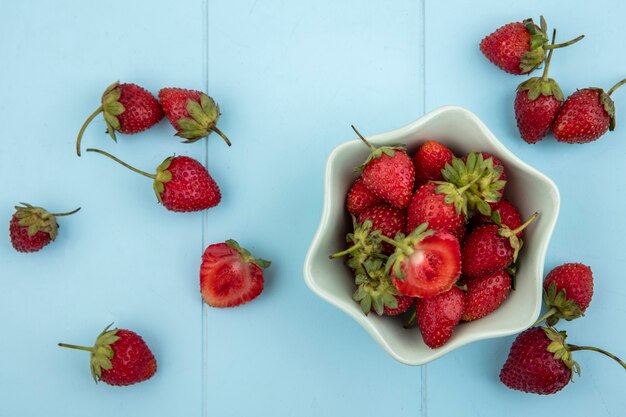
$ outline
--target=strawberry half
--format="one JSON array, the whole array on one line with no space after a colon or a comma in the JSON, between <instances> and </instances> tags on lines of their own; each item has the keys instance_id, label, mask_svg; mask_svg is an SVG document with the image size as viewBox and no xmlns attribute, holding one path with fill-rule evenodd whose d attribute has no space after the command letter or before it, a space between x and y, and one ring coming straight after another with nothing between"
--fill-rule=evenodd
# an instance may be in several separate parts
<instances>
[{"instance_id":1,"label":"strawberry half","mask_svg":"<svg viewBox=\"0 0 626 417\"><path fill-rule=\"evenodd\" d=\"M176 212L190 212L204 210L216 206L221 200L221 193L219 187L202 164L193 158L182 156L167 157L157 168L154 175L135 168L104 151L90 148L87 152L96 152L106 156L133 171L154 180L153 188L158 200L166 209Z\"/></svg>"},{"instance_id":2,"label":"strawberry half","mask_svg":"<svg viewBox=\"0 0 626 417\"><path fill-rule=\"evenodd\" d=\"M382 200L367 188L363 183L362 178L357 178L349 190L346 201L346 208L348 212L354 215L359 215L360 213L368 208L379 204Z\"/></svg>"},{"instance_id":3,"label":"strawberry half","mask_svg":"<svg viewBox=\"0 0 626 417\"><path fill-rule=\"evenodd\" d=\"M355 171L362 171L362 176L363 184L374 194L388 203L400 209L407 207L410 201L415 179L413 163L407 154L404 147L397 146L393 147L389 146L385 146L377 148L373 146L352 126L353 129L359 137L370 149L371 153L363 164L355 169Z\"/></svg>"},{"instance_id":4,"label":"strawberry half","mask_svg":"<svg viewBox=\"0 0 626 417\"><path fill-rule=\"evenodd\" d=\"M116 131L126 134L133 134L146 130L160 121L164 115L160 104L152 94L138 85L115 82L106 89L102 96L102 104L88 118L82 126L77 137L76 148L77 156L81 155L80 145L85 129L98 114L103 113L108 133L115 142L116 140Z\"/></svg>"},{"instance_id":5,"label":"strawberry half","mask_svg":"<svg viewBox=\"0 0 626 417\"><path fill-rule=\"evenodd\" d=\"M177 88L164 88L159 91L159 97L164 113L172 125L177 131L176 136L188 139L183 143L191 143L206 137L212 132L216 133L230 146L231 142L223 132L217 128L217 123L221 113L218 105L212 98L200 91Z\"/></svg>"},{"instance_id":6,"label":"strawberry half","mask_svg":"<svg viewBox=\"0 0 626 417\"><path fill-rule=\"evenodd\" d=\"M497 309L502 304L509 294L511 287L511 278L505 269L492 274L478 277L466 278L465 283L467 288L466 299L466 305L462 319L464 321L471 321L479 319L489 314Z\"/></svg>"},{"instance_id":7,"label":"strawberry half","mask_svg":"<svg viewBox=\"0 0 626 417\"><path fill-rule=\"evenodd\" d=\"M445 232L436 232L432 230L427 230L429 224L423 223L414 230L407 238L399 234L397 242L381 235L381 240L391 244L397 248L389 258L386 265L386 270L390 275L393 283L400 293L412 297L429 298L449 290L459 277L461 270L461 258L459 241L452 235Z\"/></svg>"},{"instance_id":8,"label":"strawberry half","mask_svg":"<svg viewBox=\"0 0 626 417\"><path fill-rule=\"evenodd\" d=\"M418 301L416 315L417 323L422 335L424 342L428 347L433 349L443 346L451 337L455 328L460 321L465 309L465 293L457 287L451 287L448 291L431 298L423 299Z\"/></svg>"},{"instance_id":9,"label":"strawberry half","mask_svg":"<svg viewBox=\"0 0 626 417\"><path fill-rule=\"evenodd\" d=\"M202 263L200 269L200 288L203 299L209 306L222 308L239 306L254 299L262 292L264 284L264 275L263 270L272 264L266 260L254 258L247 250L243 248L234 240L228 240L223 243L213 244L207 247L202 257Z\"/></svg>"},{"instance_id":10,"label":"strawberry half","mask_svg":"<svg viewBox=\"0 0 626 417\"><path fill-rule=\"evenodd\" d=\"M412 159L415 171L415 186L419 187L429 181L440 181L444 180L442 171L447 163L451 163L454 156L451 150L441 143L434 141L427 141L421 146Z\"/></svg>"},{"instance_id":11,"label":"strawberry half","mask_svg":"<svg viewBox=\"0 0 626 417\"><path fill-rule=\"evenodd\" d=\"M80 210L80 207L72 211L65 213L51 213L40 207L35 207L26 203L19 203L23 206L15 206L16 210L11 219L9 230L11 243L16 251L21 252L34 252L38 251L56 239L58 232L58 225L56 221L56 217L67 216L75 213Z\"/></svg>"}]
</instances>

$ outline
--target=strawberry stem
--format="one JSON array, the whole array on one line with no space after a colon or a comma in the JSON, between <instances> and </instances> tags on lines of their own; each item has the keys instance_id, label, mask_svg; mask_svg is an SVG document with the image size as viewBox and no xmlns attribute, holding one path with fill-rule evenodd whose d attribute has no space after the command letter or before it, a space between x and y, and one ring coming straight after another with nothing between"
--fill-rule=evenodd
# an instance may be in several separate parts
<instances>
[{"instance_id":1,"label":"strawberry stem","mask_svg":"<svg viewBox=\"0 0 626 417\"><path fill-rule=\"evenodd\" d=\"M602 349L590 346L580 346L569 344L568 343L569 350L572 351L577 351L586 350L598 352L613 359L617 362L625 369L626 369L626 363L616 356L607 351L606 351Z\"/></svg>"},{"instance_id":2,"label":"strawberry stem","mask_svg":"<svg viewBox=\"0 0 626 417\"><path fill-rule=\"evenodd\" d=\"M412 314L411 315L407 321L403 326L404 329L408 329L412 326L416 319L416 310L413 310Z\"/></svg>"},{"instance_id":3,"label":"strawberry stem","mask_svg":"<svg viewBox=\"0 0 626 417\"><path fill-rule=\"evenodd\" d=\"M88 347L73 345L72 344L58 343L58 346L66 348L91 352L93 353L95 351L94 347Z\"/></svg>"},{"instance_id":4,"label":"strawberry stem","mask_svg":"<svg viewBox=\"0 0 626 417\"><path fill-rule=\"evenodd\" d=\"M538 217L538 212L535 212L528 220L517 228L513 230L512 231L513 234L516 235L520 233L522 231L531 223Z\"/></svg>"},{"instance_id":5,"label":"strawberry stem","mask_svg":"<svg viewBox=\"0 0 626 417\"><path fill-rule=\"evenodd\" d=\"M369 143L360 133L355 127L354 125L351 125L351 127L362 141L369 147L372 152L376 150L376 148Z\"/></svg>"},{"instance_id":6,"label":"strawberry stem","mask_svg":"<svg viewBox=\"0 0 626 417\"><path fill-rule=\"evenodd\" d=\"M95 117L104 110L104 106L100 105L86 120L81 127L80 131L79 131L76 144L76 151L78 156L80 157L81 155L81 151L80 147L82 139L82 137L86 128Z\"/></svg>"},{"instance_id":7,"label":"strawberry stem","mask_svg":"<svg viewBox=\"0 0 626 417\"><path fill-rule=\"evenodd\" d=\"M82 208L80 207L78 207L78 208L69 212L61 213L51 213L51 215L56 217L67 216L71 215L77 212Z\"/></svg>"},{"instance_id":8,"label":"strawberry stem","mask_svg":"<svg viewBox=\"0 0 626 417\"><path fill-rule=\"evenodd\" d=\"M623 85L626 84L626 79L623 79L613 86L607 93L609 96L616 90Z\"/></svg>"},{"instance_id":9,"label":"strawberry stem","mask_svg":"<svg viewBox=\"0 0 626 417\"><path fill-rule=\"evenodd\" d=\"M212 126L210 129L214 132L218 134L226 143L229 147L230 146L232 145L230 140L228 138L221 130L216 127L218 126Z\"/></svg>"},{"instance_id":10,"label":"strawberry stem","mask_svg":"<svg viewBox=\"0 0 626 417\"><path fill-rule=\"evenodd\" d=\"M556 308L552 307L532 325L533 327L536 326L548 318L552 316L557 312Z\"/></svg>"},{"instance_id":11,"label":"strawberry stem","mask_svg":"<svg viewBox=\"0 0 626 417\"><path fill-rule=\"evenodd\" d=\"M542 77L542 81L547 82L548 80L548 72L552 56L554 49L550 49L547 58L545 62L545 65ZM552 40L551 44L554 45L555 43L556 33L556 29L554 29L553 32Z\"/></svg>"},{"instance_id":12,"label":"strawberry stem","mask_svg":"<svg viewBox=\"0 0 626 417\"><path fill-rule=\"evenodd\" d=\"M85 151L90 152L96 152L106 156L122 165L127 168L137 173L152 179L156 179L156 175L145 172L133 167L112 155L104 151L97 149L93 148L89 148Z\"/></svg>"},{"instance_id":13,"label":"strawberry stem","mask_svg":"<svg viewBox=\"0 0 626 417\"><path fill-rule=\"evenodd\" d=\"M555 49L565 47L573 44L581 40L585 37L585 35L581 35L569 41L559 44L544 45L544 49L550 50L551 49Z\"/></svg>"},{"instance_id":14,"label":"strawberry stem","mask_svg":"<svg viewBox=\"0 0 626 417\"><path fill-rule=\"evenodd\" d=\"M347 255L353 252L361 247L361 245L359 242L351 247L343 251L339 252L336 253L329 256L330 259L333 259Z\"/></svg>"}]
</instances>

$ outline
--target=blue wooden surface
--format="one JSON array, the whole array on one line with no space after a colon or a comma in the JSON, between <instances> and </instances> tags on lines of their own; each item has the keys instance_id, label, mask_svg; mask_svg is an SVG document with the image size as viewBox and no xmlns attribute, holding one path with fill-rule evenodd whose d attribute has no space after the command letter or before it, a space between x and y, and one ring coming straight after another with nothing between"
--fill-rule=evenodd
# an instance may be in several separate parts
<instances>
[{"instance_id":1,"label":"blue wooden surface","mask_svg":"<svg viewBox=\"0 0 626 417\"><path fill-rule=\"evenodd\" d=\"M566 93L591 85L608 87L626 75L626 58L619 52L626 30L621 22L626 6L607 0L573 6L568 2L461 1L321 2L190 0L182 2L117 0L104 3L64 1L6 1L0 8L0 74L2 142L0 217L9 220L13 205L22 200L58 211L84 207L75 217L62 219L59 239L37 255L15 254L7 238L0 239L0 313L3 335L0 339L0 415L106 416L115 410L124 415L245 416L443 415L510 416L542 415L548 408L562 407L572 415L621 416L626 408L624 372L606 358L589 353L577 354L584 377L553 397L537 397L507 390L496 378L513 338L474 343L424 367L406 367L390 359L357 324L307 291L300 274L304 255L318 223L322 201L322 170L329 150L350 137L351 122L368 134L393 129L442 104L460 104L476 112L512 151L553 178L561 190L562 210L547 258L547 269L568 260L590 263L596 275L595 297L585 319L564 325L575 344L596 343L626 357L622 240L626 142L620 115L626 104L626 91L614 94L618 113L618 131L586 147L559 145L551 139L529 147L516 135L511 106L515 86L525 78L502 74L479 54L477 45L482 36L503 23L543 13L558 30L561 41L585 32L587 39L554 55L552 70ZM172 152L203 159L223 190L223 203L203 214L174 214L156 204L149 181L95 155L74 156L73 141L82 121L97 105L102 89L115 79L139 83L154 92L167 85L207 90L222 106L221 128L233 139L232 149L215 138L192 145L181 145L166 122L133 137L120 135L117 146L107 138L102 120L91 125L83 141L110 151L143 169L151 169ZM199 257L205 245L233 237L258 255L272 260L264 293L253 303L228 311L203 307L196 288ZM153 380L125 389L92 384L85 355L56 348L56 342L91 343L98 331L111 321L141 333L156 353L160 369Z\"/></svg>"}]
</instances>

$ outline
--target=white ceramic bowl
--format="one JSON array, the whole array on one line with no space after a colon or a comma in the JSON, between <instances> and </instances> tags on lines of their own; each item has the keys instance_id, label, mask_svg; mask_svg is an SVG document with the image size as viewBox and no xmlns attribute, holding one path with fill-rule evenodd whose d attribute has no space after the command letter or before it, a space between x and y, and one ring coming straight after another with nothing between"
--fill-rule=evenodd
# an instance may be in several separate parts
<instances>
[{"instance_id":1,"label":"white ceramic bowl","mask_svg":"<svg viewBox=\"0 0 626 417\"><path fill-rule=\"evenodd\" d=\"M354 140L343 144L334 149L327 161L324 186L324 205L320 224L307 254L304 266L305 282L313 292L349 315L366 330L392 357L405 364L416 365L424 364L466 344L479 340L510 335L520 332L532 325L540 312L542 297L542 282L545 254L557 219L560 201L557 187L550 179L514 156L472 112L459 107L447 106L438 109L397 130L367 137L373 145L406 144L411 156L423 142L430 139L440 141L458 155L474 151L488 152L498 157L505 165L508 177L505 195L514 202L524 220L537 210L541 215L524 233L524 246L520 254L520 266L516 279L516 288L498 310L477 321L459 324L449 342L437 349L430 349L423 342L419 332L416 328L405 330L397 318L379 317L373 312L366 317L352 297L355 288L352 274L341 260L330 260L329 255L345 248L345 234L351 229L351 221L345 209L345 197L356 175L352 170L364 161L369 151L360 140Z\"/></svg>"}]
</instances>

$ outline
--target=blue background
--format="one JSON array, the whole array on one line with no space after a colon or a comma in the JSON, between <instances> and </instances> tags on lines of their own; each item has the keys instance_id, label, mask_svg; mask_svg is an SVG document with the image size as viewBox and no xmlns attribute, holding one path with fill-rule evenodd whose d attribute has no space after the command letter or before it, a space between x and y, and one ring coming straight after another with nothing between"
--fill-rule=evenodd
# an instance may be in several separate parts
<instances>
[{"instance_id":1,"label":"blue background","mask_svg":"<svg viewBox=\"0 0 626 417\"><path fill-rule=\"evenodd\" d=\"M512 110L515 85L527 78L504 74L478 52L479 40L500 25L543 13L562 41L586 33L587 39L554 55L551 72L566 93L588 86L609 87L626 76L626 55L623 51L625 5L617 1L574 2L464 1L227 1L223 0L78 2L6 1L0 7L0 73L2 144L0 215L8 223L15 203L24 201L59 212L83 206L82 212L62 220L58 241L34 255L15 254L7 237L0 239L0 415L106 416L116 412L138 416L346 416L541 415L559 406L571 416L621 416L626 408L624 370L598 354L579 352L576 357L583 367L583 377L555 396L539 397L508 390L497 379L513 337L474 343L423 367L407 367L392 360L356 323L309 292L302 279L302 262L321 213L323 164L331 149L353 136L348 126L353 122L367 135L398 128L442 104L458 104L476 112L512 152L553 178L561 190L562 210L547 257L546 269L568 261L582 261L592 266L596 280L594 299L585 319L560 326L569 331L572 343L595 344L626 357L624 259L623 255L626 130L620 116L626 105L626 90L614 94L618 117L617 131L585 146L562 145L549 138L531 147L518 138ZM139 84L154 92L167 85L206 90L222 107L220 127L234 142L229 149L216 137L190 145L181 144L165 121L147 132L110 142L101 117L89 127L83 142L112 152L147 171L175 152L203 160L223 191L223 203L205 213L179 214L168 212L156 203L149 181L91 153L77 159L73 151L76 131L96 106L105 87L115 79ZM272 260L263 294L254 302L230 311L206 308L199 297L197 271L204 246L233 237L257 255ZM160 370L152 380L124 389L95 384L90 379L87 354L57 348L57 341L87 344L111 321L142 334L157 356Z\"/></svg>"}]
</instances>

